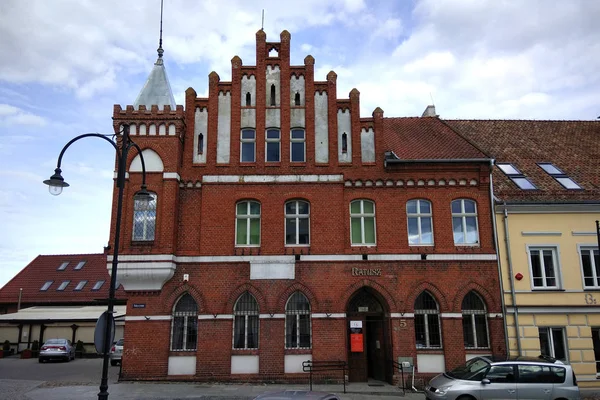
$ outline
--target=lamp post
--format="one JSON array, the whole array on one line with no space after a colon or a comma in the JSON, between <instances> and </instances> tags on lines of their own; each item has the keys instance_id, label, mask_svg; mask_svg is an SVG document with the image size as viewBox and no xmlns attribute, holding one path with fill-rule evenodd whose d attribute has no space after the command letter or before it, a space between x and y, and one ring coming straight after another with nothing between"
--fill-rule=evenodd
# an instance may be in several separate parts
<instances>
[{"instance_id":1,"label":"lamp post","mask_svg":"<svg viewBox=\"0 0 600 400\"><path fill-rule=\"evenodd\" d=\"M115 225L115 232L114 253L112 263L107 312L108 316L112 316L114 309L119 247L123 197L125 182L125 174L127 165L127 156L130 148L135 147L141 159L142 171L142 183L141 188L134 197L135 200L146 204L153 199L146 188L145 179L145 165L142 152L138 145L131 141L129 135L129 125L124 125L122 131L115 135L94 133L83 134L76 137L67 143L62 150L58 158L57 167L54 174L48 179L43 182L49 186L50 193L54 195L58 195L62 192L63 188L70 186L64 180L61 174L61 166L62 158L65 152L70 145L79 140L88 137L97 137L105 140L112 144L116 151L117 155L117 180L116 184L118 189L116 222ZM98 400L108 400L108 376L109 352L111 337L111 324L106 323L105 327L103 347L103 358L102 375Z\"/></svg>"},{"instance_id":2,"label":"lamp post","mask_svg":"<svg viewBox=\"0 0 600 400\"><path fill-rule=\"evenodd\" d=\"M596 220L596 229L598 245L598 250L600 253L600 221L598 220Z\"/></svg>"}]
</instances>

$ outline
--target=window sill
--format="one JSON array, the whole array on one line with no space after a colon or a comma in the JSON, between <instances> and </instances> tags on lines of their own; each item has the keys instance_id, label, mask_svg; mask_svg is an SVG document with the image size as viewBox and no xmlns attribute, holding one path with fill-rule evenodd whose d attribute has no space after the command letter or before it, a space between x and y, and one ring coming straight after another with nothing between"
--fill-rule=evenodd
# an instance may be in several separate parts
<instances>
[{"instance_id":1,"label":"window sill","mask_svg":"<svg viewBox=\"0 0 600 400\"><path fill-rule=\"evenodd\" d=\"M241 162L241 160L239 166L242 167L256 167L256 161L250 162Z\"/></svg>"},{"instance_id":2,"label":"window sill","mask_svg":"<svg viewBox=\"0 0 600 400\"><path fill-rule=\"evenodd\" d=\"M306 354L308 355L312 354L312 349L310 348L286 348L284 354L287 355L302 355Z\"/></svg>"},{"instance_id":3,"label":"window sill","mask_svg":"<svg viewBox=\"0 0 600 400\"><path fill-rule=\"evenodd\" d=\"M417 353L430 354L444 354L444 349L442 348L416 348Z\"/></svg>"},{"instance_id":4,"label":"window sill","mask_svg":"<svg viewBox=\"0 0 600 400\"><path fill-rule=\"evenodd\" d=\"M600 291L600 287L587 287L583 289L585 291L583 292L599 291Z\"/></svg>"},{"instance_id":5,"label":"window sill","mask_svg":"<svg viewBox=\"0 0 600 400\"><path fill-rule=\"evenodd\" d=\"M169 356L191 356L196 354L197 352L197 350L170 350L169 352Z\"/></svg>"},{"instance_id":6,"label":"window sill","mask_svg":"<svg viewBox=\"0 0 600 400\"><path fill-rule=\"evenodd\" d=\"M565 290L566 289L558 288L541 288L538 287L530 289L535 292L564 292Z\"/></svg>"},{"instance_id":7,"label":"window sill","mask_svg":"<svg viewBox=\"0 0 600 400\"><path fill-rule=\"evenodd\" d=\"M146 241L137 240L135 241L131 241L130 244L132 246L153 246L154 244L154 240L150 240Z\"/></svg>"},{"instance_id":8,"label":"window sill","mask_svg":"<svg viewBox=\"0 0 600 400\"><path fill-rule=\"evenodd\" d=\"M232 351L232 355L259 355L259 350L257 349L237 349L233 348Z\"/></svg>"},{"instance_id":9,"label":"window sill","mask_svg":"<svg viewBox=\"0 0 600 400\"><path fill-rule=\"evenodd\" d=\"M235 245L235 248L240 249L249 248L251 249L260 248L260 245Z\"/></svg>"},{"instance_id":10,"label":"window sill","mask_svg":"<svg viewBox=\"0 0 600 400\"><path fill-rule=\"evenodd\" d=\"M290 161L290 167L305 167L306 165L306 161L293 161L295 162Z\"/></svg>"},{"instance_id":11,"label":"window sill","mask_svg":"<svg viewBox=\"0 0 600 400\"><path fill-rule=\"evenodd\" d=\"M265 167L279 167L281 166L281 162L279 161L265 161Z\"/></svg>"}]
</instances>

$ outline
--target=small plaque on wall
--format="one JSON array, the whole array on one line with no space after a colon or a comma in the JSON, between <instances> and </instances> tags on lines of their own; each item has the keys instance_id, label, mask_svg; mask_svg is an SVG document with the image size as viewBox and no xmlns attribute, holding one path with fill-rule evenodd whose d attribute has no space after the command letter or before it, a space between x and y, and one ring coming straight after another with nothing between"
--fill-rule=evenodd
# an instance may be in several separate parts
<instances>
[{"instance_id":1,"label":"small plaque on wall","mask_svg":"<svg viewBox=\"0 0 600 400\"><path fill-rule=\"evenodd\" d=\"M133 308L145 308L146 306L146 305L144 302L143 304L139 303L134 303L133 306Z\"/></svg>"}]
</instances>

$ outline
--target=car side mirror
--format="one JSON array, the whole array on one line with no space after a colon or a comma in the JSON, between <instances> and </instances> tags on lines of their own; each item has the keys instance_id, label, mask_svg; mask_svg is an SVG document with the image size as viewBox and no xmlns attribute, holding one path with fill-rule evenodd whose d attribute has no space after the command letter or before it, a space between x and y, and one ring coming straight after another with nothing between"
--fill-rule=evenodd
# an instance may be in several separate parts
<instances>
[{"instance_id":1,"label":"car side mirror","mask_svg":"<svg viewBox=\"0 0 600 400\"><path fill-rule=\"evenodd\" d=\"M481 384L489 384L492 382L489 379L485 378L483 380L482 378Z\"/></svg>"}]
</instances>

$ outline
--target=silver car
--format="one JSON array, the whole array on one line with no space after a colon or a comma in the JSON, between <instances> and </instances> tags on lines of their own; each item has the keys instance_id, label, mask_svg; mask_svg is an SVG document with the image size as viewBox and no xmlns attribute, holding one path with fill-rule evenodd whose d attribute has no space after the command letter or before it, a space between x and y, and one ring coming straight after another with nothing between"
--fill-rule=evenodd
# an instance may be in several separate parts
<instances>
[{"instance_id":1,"label":"silver car","mask_svg":"<svg viewBox=\"0 0 600 400\"><path fill-rule=\"evenodd\" d=\"M561 361L541 356L539 358L531 357L515 357L502 360L498 360L488 357L476 357L451 371L439 375L433 378L425 388L425 394L428 400L454 400L459 398L480 400L487 399L568 399L580 399L580 394L575 375L570 365L563 364Z\"/></svg>"},{"instance_id":2,"label":"silver car","mask_svg":"<svg viewBox=\"0 0 600 400\"><path fill-rule=\"evenodd\" d=\"M121 363L123 350L124 338L120 338L111 348L110 355L110 362L112 366L116 366L119 363Z\"/></svg>"},{"instance_id":3,"label":"silver car","mask_svg":"<svg viewBox=\"0 0 600 400\"><path fill-rule=\"evenodd\" d=\"M48 360L53 359L60 359L68 362L75 359L75 348L72 344L70 340L66 339L49 339L44 343L40 349L38 360L41 363Z\"/></svg>"}]
</instances>

